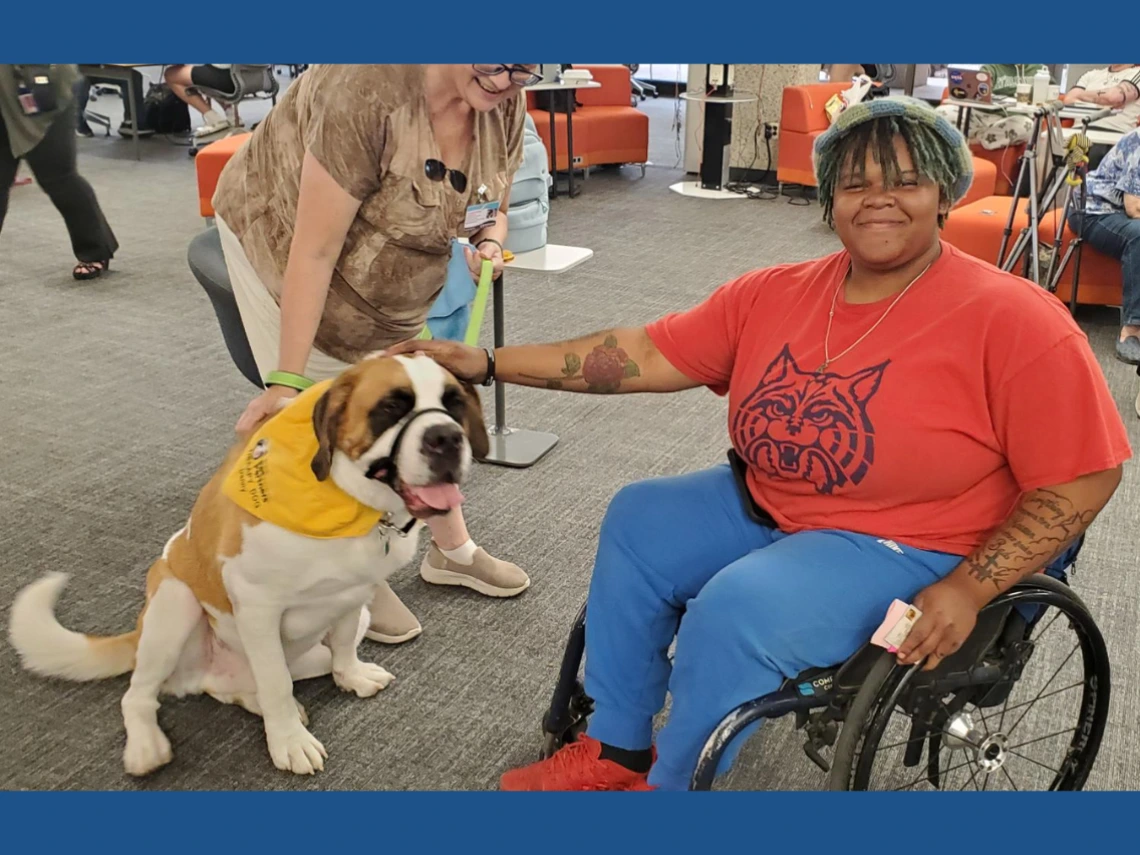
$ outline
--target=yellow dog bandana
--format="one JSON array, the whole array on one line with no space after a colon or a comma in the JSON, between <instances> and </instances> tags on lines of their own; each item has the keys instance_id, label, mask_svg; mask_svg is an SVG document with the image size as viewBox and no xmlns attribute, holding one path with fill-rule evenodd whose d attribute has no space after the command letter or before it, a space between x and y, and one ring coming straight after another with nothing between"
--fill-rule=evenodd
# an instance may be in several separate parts
<instances>
[{"instance_id":1,"label":"yellow dog bandana","mask_svg":"<svg viewBox=\"0 0 1140 855\"><path fill-rule=\"evenodd\" d=\"M311 468L311 462L319 448L312 421L315 404L331 384L331 380L313 385L267 421L250 439L236 464L223 483L223 493L238 505L259 519L307 537L327 539L364 536L375 528L384 515L347 494L330 479L318 481Z\"/></svg>"}]
</instances>

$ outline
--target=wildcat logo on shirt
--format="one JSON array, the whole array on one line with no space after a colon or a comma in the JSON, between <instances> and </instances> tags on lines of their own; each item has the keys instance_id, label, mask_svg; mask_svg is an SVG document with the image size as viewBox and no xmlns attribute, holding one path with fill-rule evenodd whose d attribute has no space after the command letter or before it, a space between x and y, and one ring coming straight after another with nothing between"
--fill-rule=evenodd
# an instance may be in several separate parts
<instances>
[{"instance_id":1,"label":"wildcat logo on shirt","mask_svg":"<svg viewBox=\"0 0 1140 855\"><path fill-rule=\"evenodd\" d=\"M772 478L809 481L820 494L830 494L861 482L875 461L875 431L866 408L876 393L889 361L848 375L832 372L802 371L786 345L765 372L756 389L742 402L731 423L733 440L739 454L748 463Z\"/></svg>"}]
</instances>

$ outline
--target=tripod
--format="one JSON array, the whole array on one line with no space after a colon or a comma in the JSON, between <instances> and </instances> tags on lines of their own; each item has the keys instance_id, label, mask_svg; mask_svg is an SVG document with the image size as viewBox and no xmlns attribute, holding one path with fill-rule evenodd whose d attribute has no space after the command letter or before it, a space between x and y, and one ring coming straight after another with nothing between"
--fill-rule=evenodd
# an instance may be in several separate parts
<instances>
[{"instance_id":1,"label":"tripod","mask_svg":"<svg viewBox=\"0 0 1140 855\"><path fill-rule=\"evenodd\" d=\"M1011 272L1019 260L1023 260L1023 276L1054 293L1070 260L1074 261L1074 275L1070 298L1070 310L1075 312L1083 240L1078 234L1070 243L1058 265L1064 227L1078 200L1083 212L1086 196L1085 175L1087 171L1089 143L1086 133L1090 119L1083 119L1083 131L1073 136L1060 151L1053 143L1062 133L1056 105L1044 105L1036 111L1031 138L1022 155L1017 182L998 256L998 265L1003 271ZM1057 223L1048 270L1042 283L1039 266L1041 212L1053 209L1058 193L1066 192L1062 211ZM1038 193L1036 158L1036 148L1044 126L1048 131L1052 167L1043 189ZM1022 196L1022 188L1026 187L1028 226L1021 231L1008 256L1006 252L1012 233L1018 205Z\"/></svg>"}]
</instances>

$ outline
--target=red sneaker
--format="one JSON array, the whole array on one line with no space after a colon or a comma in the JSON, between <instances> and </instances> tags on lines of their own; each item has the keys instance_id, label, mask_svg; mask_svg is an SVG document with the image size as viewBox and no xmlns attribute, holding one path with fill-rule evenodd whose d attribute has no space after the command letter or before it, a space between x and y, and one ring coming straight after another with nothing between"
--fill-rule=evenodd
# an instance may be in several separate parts
<instances>
[{"instance_id":1,"label":"red sneaker","mask_svg":"<svg viewBox=\"0 0 1140 855\"><path fill-rule=\"evenodd\" d=\"M501 777L500 786L501 791L646 791L654 789L647 783L647 774L634 772L612 761L600 758L601 743L584 734L576 741L565 746L548 759L506 773Z\"/></svg>"}]
</instances>

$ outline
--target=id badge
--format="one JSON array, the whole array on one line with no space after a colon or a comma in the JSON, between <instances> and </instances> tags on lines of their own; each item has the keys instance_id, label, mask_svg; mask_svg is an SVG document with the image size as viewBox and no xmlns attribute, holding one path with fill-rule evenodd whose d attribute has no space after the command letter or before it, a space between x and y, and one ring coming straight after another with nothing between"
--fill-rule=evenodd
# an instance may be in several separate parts
<instances>
[{"instance_id":1,"label":"id badge","mask_svg":"<svg viewBox=\"0 0 1140 855\"><path fill-rule=\"evenodd\" d=\"M465 230L479 230L494 224L501 204L498 200L484 203L472 205L467 208L464 224Z\"/></svg>"},{"instance_id":2,"label":"id badge","mask_svg":"<svg viewBox=\"0 0 1140 855\"><path fill-rule=\"evenodd\" d=\"M31 90L26 86L21 83L18 87L18 100L25 115L35 115L39 113L40 109Z\"/></svg>"}]
</instances>

